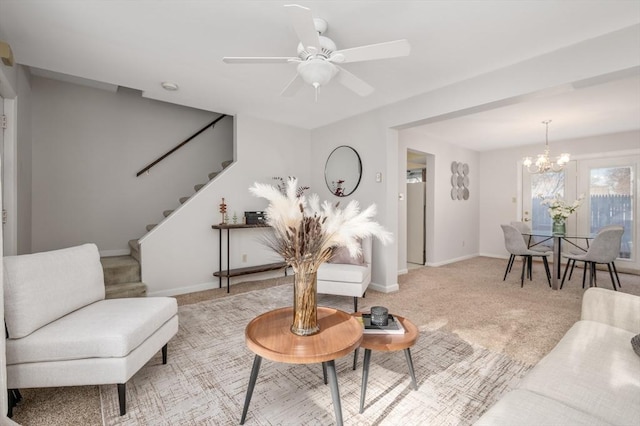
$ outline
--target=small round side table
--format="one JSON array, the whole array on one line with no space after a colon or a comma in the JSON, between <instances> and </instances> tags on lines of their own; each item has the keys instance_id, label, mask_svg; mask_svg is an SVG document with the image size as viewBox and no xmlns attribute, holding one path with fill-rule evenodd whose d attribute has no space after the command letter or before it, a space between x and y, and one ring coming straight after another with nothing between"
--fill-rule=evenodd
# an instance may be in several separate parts
<instances>
[{"instance_id":1,"label":"small round side table","mask_svg":"<svg viewBox=\"0 0 640 426\"><path fill-rule=\"evenodd\" d=\"M251 320L245 330L245 338L247 346L255 355L240 424L244 424L249 405L258 374L262 358L266 358L273 361L294 364L322 363L323 372L328 371L329 382L337 425L343 425L341 405L334 360L346 355L358 347L363 335L362 327L359 321L347 313L336 309L325 307L317 307L317 314L320 331L314 335L306 336L298 336L290 331L293 318L293 307L286 307L267 312Z\"/></svg>"},{"instance_id":2,"label":"small round side table","mask_svg":"<svg viewBox=\"0 0 640 426\"><path fill-rule=\"evenodd\" d=\"M392 314L394 318L400 322L405 330L405 334L363 334L363 338L359 347L365 349L363 364L363 372L361 389L360 408L360 413L364 412L364 405L371 353L372 350L383 351L394 351L403 350L406 358L414 389L418 390L410 349L418 339L419 332L416 326L404 317ZM358 349L354 354L354 360L353 369L356 369ZM361 311L350 315L358 317L362 315Z\"/></svg>"}]
</instances>

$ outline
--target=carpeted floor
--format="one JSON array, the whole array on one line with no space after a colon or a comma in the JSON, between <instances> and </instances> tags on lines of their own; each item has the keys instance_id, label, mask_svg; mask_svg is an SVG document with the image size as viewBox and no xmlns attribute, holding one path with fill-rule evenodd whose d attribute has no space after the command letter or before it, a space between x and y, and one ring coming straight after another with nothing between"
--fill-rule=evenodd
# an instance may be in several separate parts
<instances>
[{"instance_id":1,"label":"carpeted floor","mask_svg":"<svg viewBox=\"0 0 640 426\"><path fill-rule=\"evenodd\" d=\"M476 258L437 268L419 268L399 277L400 291L391 295L370 291L360 304L364 311L372 305L384 305L412 320L421 330L420 339L413 352L420 390L411 391L403 355L374 353L365 413L357 414L361 371L350 370L350 356L337 361L345 424L389 424L402 413L414 413L414 419L431 419L433 424L469 424L512 383L551 349L569 327L579 318L582 290L580 280L575 278L561 291L552 291L546 283L541 265L534 265L534 279L521 288L516 270L502 281L506 260ZM14 420L24 425L100 425L109 424L237 424L246 388L252 355L244 346L241 333L247 320L258 314L253 311L242 312L232 320L235 352L222 346L230 342L229 337L210 339L216 332L203 326L190 331L188 326L199 323L193 318L207 317L206 309L242 311L248 300L259 295L265 310L273 304L287 305L287 278L233 285L231 297L219 289L179 297L181 326L179 334L169 345L169 365L162 366L157 356L129 382L128 387L129 414L123 417L116 416L115 385L23 390L24 399L14 412ZM246 424L331 424L334 416L327 390L322 384L321 374L311 366L296 367L264 362ZM186 360L207 345L215 347L198 367L199 375L181 371L197 384L168 390L172 373L194 363ZM640 295L640 276L621 274L622 291ZM350 310L351 299L320 295L319 303ZM607 274L600 274L600 286L610 289ZM205 417L213 405L218 421ZM268 392L270 385L278 386L278 393ZM148 418L154 410L160 416L155 419ZM191 389L198 386L202 389L194 395ZM104 403L101 408L100 392Z\"/></svg>"}]
</instances>

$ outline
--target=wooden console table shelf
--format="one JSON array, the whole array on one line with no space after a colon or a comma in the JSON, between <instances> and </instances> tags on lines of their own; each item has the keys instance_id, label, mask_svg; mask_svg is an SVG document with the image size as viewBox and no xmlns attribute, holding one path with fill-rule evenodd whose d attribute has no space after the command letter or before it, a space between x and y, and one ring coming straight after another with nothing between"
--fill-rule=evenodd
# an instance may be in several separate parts
<instances>
[{"instance_id":1,"label":"wooden console table shelf","mask_svg":"<svg viewBox=\"0 0 640 426\"><path fill-rule=\"evenodd\" d=\"M219 258L218 269L220 270L212 275L219 277L219 288L222 288L222 278L226 276L227 282L227 294L230 290L229 283L231 277L241 276L245 275L283 269L286 277L287 273L287 266L286 262L278 262L267 264L231 269L229 263L230 230L233 229L270 228L268 225L260 224L221 224L217 225L212 225L212 229L217 229L219 232ZM227 230L226 264L226 270L222 270L222 239L223 230Z\"/></svg>"}]
</instances>

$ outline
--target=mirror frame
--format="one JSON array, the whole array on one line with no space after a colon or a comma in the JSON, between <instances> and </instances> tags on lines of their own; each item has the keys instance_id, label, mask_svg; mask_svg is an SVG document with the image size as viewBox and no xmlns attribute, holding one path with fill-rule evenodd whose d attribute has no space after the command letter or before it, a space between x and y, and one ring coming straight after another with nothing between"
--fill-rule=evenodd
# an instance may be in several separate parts
<instances>
[{"instance_id":1,"label":"mirror frame","mask_svg":"<svg viewBox=\"0 0 640 426\"><path fill-rule=\"evenodd\" d=\"M339 197L345 197L353 194L358 187L362 177L362 163L361 158L357 151L352 147L346 145L342 145L335 148L330 154L327 159L324 172L325 176L325 182L327 187L332 194ZM352 189L348 188L343 188L341 191L340 188L334 188L332 184L336 181L336 178L328 176L329 166L331 160L337 158L333 156L336 155L338 150L343 150L346 149L351 150L358 162L352 165L357 168L358 177L356 182Z\"/></svg>"}]
</instances>

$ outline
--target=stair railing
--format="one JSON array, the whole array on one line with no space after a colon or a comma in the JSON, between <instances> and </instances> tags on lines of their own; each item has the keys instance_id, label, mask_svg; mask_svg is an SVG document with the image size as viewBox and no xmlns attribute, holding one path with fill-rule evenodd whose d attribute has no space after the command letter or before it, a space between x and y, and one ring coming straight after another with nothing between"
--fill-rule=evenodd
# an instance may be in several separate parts
<instances>
[{"instance_id":1,"label":"stair railing","mask_svg":"<svg viewBox=\"0 0 640 426\"><path fill-rule=\"evenodd\" d=\"M223 114L208 124L181 143L155 160L139 171L136 175L138 177L148 171L167 157L189 142L210 127L213 128L217 122L218 122L228 115Z\"/></svg>"}]
</instances>

